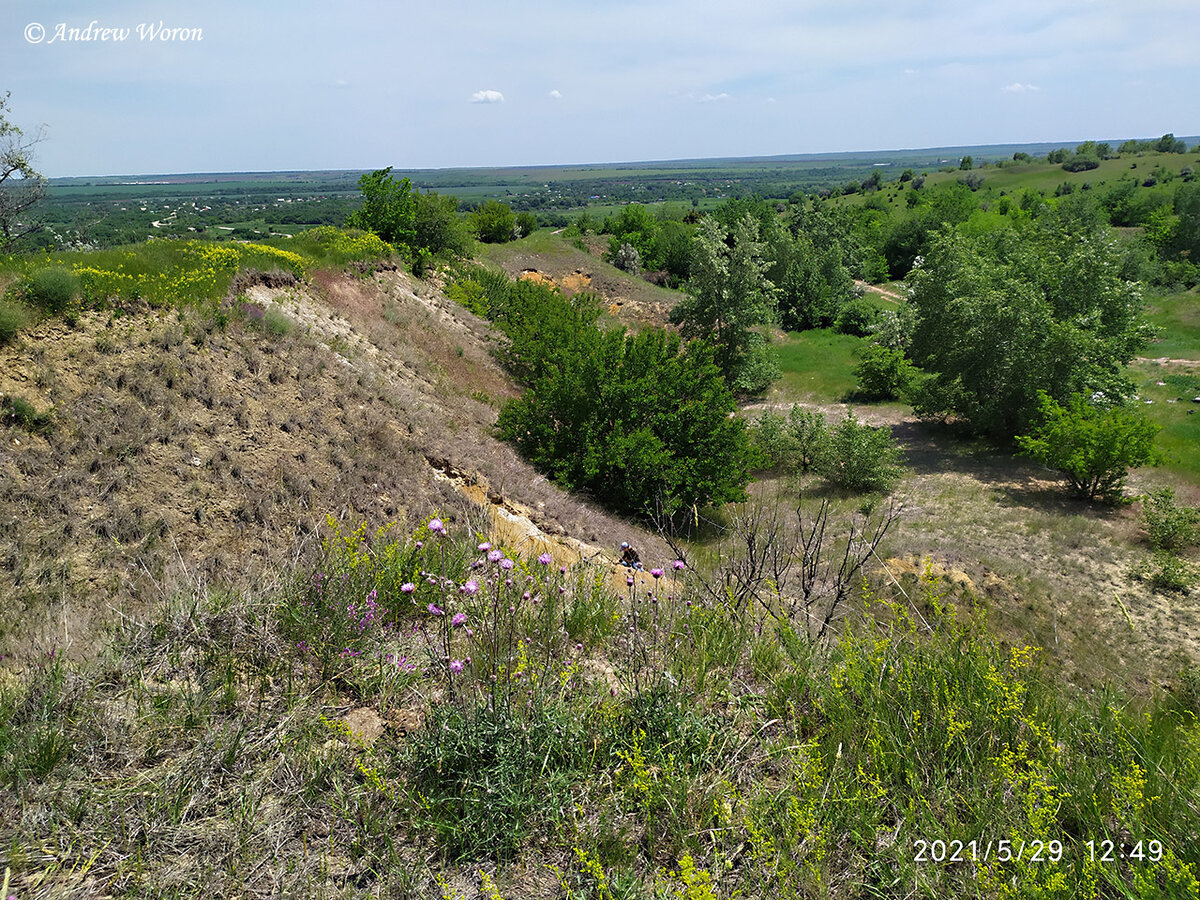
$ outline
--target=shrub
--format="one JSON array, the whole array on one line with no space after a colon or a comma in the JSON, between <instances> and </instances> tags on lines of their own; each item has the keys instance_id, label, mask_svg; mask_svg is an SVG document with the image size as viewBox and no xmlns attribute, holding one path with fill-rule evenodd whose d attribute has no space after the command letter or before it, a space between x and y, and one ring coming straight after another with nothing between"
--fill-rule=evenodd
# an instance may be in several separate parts
<instances>
[{"instance_id":1,"label":"shrub","mask_svg":"<svg viewBox=\"0 0 1200 900\"><path fill-rule=\"evenodd\" d=\"M900 350L873 345L865 350L861 359L853 371L858 383L855 394L858 399L866 401L887 400L903 397L919 372Z\"/></svg>"},{"instance_id":2,"label":"shrub","mask_svg":"<svg viewBox=\"0 0 1200 900\"><path fill-rule=\"evenodd\" d=\"M536 231L538 227L538 218L533 212L523 211L515 215L515 225L516 233L521 237L525 237Z\"/></svg>"},{"instance_id":3,"label":"shrub","mask_svg":"<svg viewBox=\"0 0 1200 900\"><path fill-rule=\"evenodd\" d=\"M823 413L815 410L806 410L794 404L788 415L788 430L795 443L796 453L795 461L802 471L807 471L814 466L818 457L830 439L830 429Z\"/></svg>"},{"instance_id":4,"label":"shrub","mask_svg":"<svg viewBox=\"0 0 1200 900\"><path fill-rule=\"evenodd\" d=\"M759 468L768 469L779 467L790 462L796 455L796 440L788 430L787 421L783 416L768 410L749 426L749 433L752 446L759 456L756 464Z\"/></svg>"},{"instance_id":5,"label":"shrub","mask_svg":"<svg viewBox=\"0 0 1200 900\"><path fill-rule=\"evenodd\" d=\"M1195 565L1173 553L1163 550L1158 550L1153 555L1152 560L1142 563L1136 571L1137 575L1149 584L1153 590L1166 593L1188 593L1197 582L1198 574Z\"/></svg>"},{"instance_id":6,"label":"shrub","mask_svg":"<svg viewBox=\"0 0 1200 900\"><path fill-rule=\"evenodd\" d=\"M1041 422L1031 433L1015 438L1021 451L1062 474L1077 497L1090 501L1097 499L1112 503L1120 498L1128 470L1152 462L1156 457L1152 441L1159 428L1139 411L1122 406L1112 406L1086 399L1080 394L1072 395L1066 407L1061 406L1042 390L1039 394Z\"/></svg>"},{"instance_id":7,"label":"shrub","mask_svg":"<svg viewBox=\"0 0 1200 900\"><path fill-rule=\"evenodd\" d=\"M1175 552L1200 542L1200 508L1181 506L1176 502L1174 489L1166 487L1143 497L1142 518L1149 542L1154 549Z\"/></svg>"},{"instance_id":8,"label":"shrub","mask_svg":"<svg viewBox=\"0 0 1200 900\"><path fill-rule=\"evenodd\" d=\"M516 224L516 217L512 209L506 204L493 200L488 200L470 215L471 225L479 240L485 243L503 243L513 240Z\"/></svg>"},{"instance_id":9,"label":"shrub","mask_svg":"<svg viewBox=\"0 0 1200 900\"><path fill-rule=\"evenodd\" d=\"M617 249L612 255L612 264L621 270L635 275L640 273L642 266L641 256L636 248L628 243L621 243Z\"/></svg>"},{"instance_id":10,"label":"shrub","mask_svg":"<svg viewBox=\"0 0 1200 900\"><path fill-rule=\"evenodd\" d=\"M887 427L872 426L858 422L850 413L829 432L828 438L817 452L813 467L823 478L838 486L854 492L873 492L890 493L903 473L899 461L899 448Z\"/></svg>"},{"instance_id":11,"label":"shrub","mask_svg":"<svg viewBox=\"0 0 1200 900\"><path fill-rule=\"evenodd\" d=\"M835 330L841 333L858 336L867 336L877 316L877 310L872 304L863 299L855 299L844 304L836 319Z\"/></svg>"},{"instance_id":12,"label":"shrub","mask_svg":"<svg viewBox=\"0 0 1200 900\"><path fill-rule=\"evenodd\" d=\"M0 297L0 345L12 340L27 322L28 317L24 307L20 304Z\"/></svg>"},{"instance_id":13,"label":"shrub","mask_svg":"<svg viewBox=\"0 0 1200 900\"><path fill-rule=\"evenodd\" d=\"M388 243L412 245L415 237L415 200L410 180L406 177L396 180L391 174L391 166L362 175L359 180L359 188L363 196L363 206L348 218L346 226L364 230L375 234Z\"/></svg>"},{"instance_id":14,"label":"shrub","mask_svg":"<svg viewBox=\"0 0 1200 900\"><path fill-rule=\"evenodd\" d=\"M71 302L81 294L81 286L79 277L67 269L55 267L38 270L28 280L25 287L25 295L29 304L51 314L60 314L66 311Z\"/></svg>"}]
</instances>

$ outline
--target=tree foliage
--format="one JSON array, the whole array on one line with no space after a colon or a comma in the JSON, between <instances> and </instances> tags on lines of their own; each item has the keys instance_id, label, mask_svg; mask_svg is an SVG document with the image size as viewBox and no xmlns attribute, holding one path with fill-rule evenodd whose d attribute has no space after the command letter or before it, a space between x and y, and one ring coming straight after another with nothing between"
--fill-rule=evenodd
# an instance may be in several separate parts
<instances>
[{"instance_id":1,"label":"tree foliage","mask_svg":"<svg viewBox=\"0 0 1200 900\"><path fill-rule=\"evenodd\" d=\"M409 179L405 177L398 181L391 174L391 166L362 175L359 180L359 188L363 196L363 206L347 219L347 226L372 232L393 245L413 246L415 236L415 213L416 203Z\"/></svg>"},{"instance_id":2,"label":"tree foliage","mask_svg":"<svg viewBox=\"0 0 1200 900\"><path fill-rule=\"evenodd\" d=\"M22 130L8 119L10 91L0 98L0 251L7 249L22 237L40 228L40 223L30 218L32 208L46 195L46 180L33 166L32 149L41 137L27 137Z\"/></svg>"},{"instance_id":3,"label":"tree foliage","mask_svg":"<svg viewBox=\"0 0 1200 900\"><path fill-rule=\"evenodd\" d=\"M472 238L469 230L457 211L457 200L453 197L432 192L416 193L414 200L414 242L416 247L434 254L448 253L461 256L471 253Z\"/></svg>"},{"instance_id":4,"label":"tree foliage","mask_svg":"<svg viewBox=\"0 0 1200 900\"><path fill-rule=\"evenodd\" d=\"M935 234L924 262L909 275L916 320L909 357L930 375L913 399L916 409L924 415L958 416L980 432L1004 441L1027 430L1039 415L1039 390L1060 401L1073 394L1099 391L1112 399L1127 396L1133 390L1122 368L1152 334L1142 319L1138 288L1122 279L1116 253L1087 205L1064 204L1053 214L1044 215L1024 231L1006 230L970 237L948 231Z\"/></svg>"},{"instance_id":5,"label":"tree foliage","mask_svg":"<svg viewBox=\"0 0 1200 900\"><path fill-rule=\"evenodd\" d=\"M485 243L506 243L514 238L516 223L515 213L507 204L494 200L488 200L473 211L470 217L471 225L478 239Z\"/></svg>"},{"instance_id":6,"label":"tree foliage","mask_svg":"<svg viewBox=\"0 0 1200 900\"><path fill-rule=\"evenodd\" d=\"M1041 420L1029 434L1018 436L1017 443L1024 453L1062 474L1077 497L1090 501L1099 499L1110 503L1120 498L1128 471L1151 462L1157 457L1152 443L1159 428L1138 411L1123 405L1087 399L1081 394L1073 394L1063 407L1044 391L1038 394Z\"/></svg>"},{"instance_id":7,"label":"tree foliage","mask_svg":"<svg viewBox=\"0 0 1200 900\"><path fill-rule=\"evenodd\" d=\"M848 412L845 418L831 429L816 453L813 465L814 470L826 480L849 491L890 493L903 474L899 461L899 448L887 427L874 427L858 421Z\"/></svg>"},{"instance_id":8,"label":"tree foliage","mask_svg":"<svg viewBox=\"0 0 1200 900\"><path fill-rule=\"evenodd\" d=\"M679 336L652 328L631 336L622 329L602 330L595 325L599 306L584 295L567 298L554 288L530 282L510 282L502 275L477 272L453 285L450 293L494 320L509 338L502 359L528 386L524 394L504 405L497 424L502 437L512 442L534 465L564 487L585 491L620 511L635 514L670 511L743 499L747 482L749 447L744 422L732 416L736 404L714 361L712 347L704 341L683 342Z\"/></svg>"},{"instance_id":9,"label":"tree foliage","mask_svg":"<svg viewBox=\"0 0 1200 900\"><path fill-rule=\"evenodd\" d=\"M694 239L688 292L672 312L672 321L680 325L685 338L708 338L715 348L717 365L737 393L750 394L763 390L778 373L771 365L764 339L758 329L772 321L775 313L774 288L765 275L764 246L760 243L758 222L747 213L735 225L728 244L719 223L710 217L700 222Z\"/></svg>"}]
</instances>

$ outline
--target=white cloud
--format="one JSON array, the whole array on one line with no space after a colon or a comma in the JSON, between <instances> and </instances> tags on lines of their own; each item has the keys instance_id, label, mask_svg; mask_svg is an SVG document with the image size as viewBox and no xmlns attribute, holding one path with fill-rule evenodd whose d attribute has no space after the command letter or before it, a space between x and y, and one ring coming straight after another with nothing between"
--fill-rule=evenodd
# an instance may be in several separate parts
<instances>
[{"instance_id":1,"label":"white cloud","mask_svg":"<svg viewBox=\"0 0 1200 900\"><path fill-rule=\"evenodd\" d=\"M558 100L558 99L562 99L563 95L559 90L555 89L549 92L548 95L550 98Z\"/></svg>"},{"instance_id":2,"label":"white cloud","mask_svg":"<svg viewBox=\"0 0 1200 900\"><path fill-rule=\"evenodd\" d=\"M1032 84L1028 84L1017 82L1002 87L1002 91L1008 93L1021 93L1036 92L1041 89L1037 86Z\"/></svg>"},{"instance_id":3,"label":"white cloud","mask_svg":"<svg viewBox=\"0 0 1200 900\"><path fill-rule=\"evenodd\" d=\"M722 101L729 99L729 94L723 91L722 93L716 94L707 93L695 99L700 103L706 103Z\"/></svg>"},{"instance_id":4,"label":"white cloud","mask_svg":"<svg viewBox=\"0 0 1200 900\"><path fill-rule=\"evenodd\" d=\"M504 96L500 91L490 90L481 90L474 93L470 98L472 103L500 103L504 102Z\"/></svg>"}]
</instances>

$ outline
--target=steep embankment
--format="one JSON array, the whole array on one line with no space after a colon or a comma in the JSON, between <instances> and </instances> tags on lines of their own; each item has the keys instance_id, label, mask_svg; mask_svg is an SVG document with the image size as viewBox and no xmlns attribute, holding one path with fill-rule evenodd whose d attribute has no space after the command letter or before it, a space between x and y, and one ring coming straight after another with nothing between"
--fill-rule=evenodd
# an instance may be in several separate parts
<instances>
[{"instance_id":1,"label":"steep embankment","mask_svg":"<svg viewBox=\"0 0 1200 900\"><path fill-rule=\"evenodd\" d=\"M140 612L146 604L191 582L245 584L290 558L313 550L327 514L349 523L409 523L436 510L480 529L498 528L507 540L526 549L554 544L566 558L601 556L626 534L626 527L548 484L489 434L499 403L517 389L491 358L487 326L433 288L396 271L364 277L320 272L303 288L249 287L244 305L226 322L196 311L153 311L146 307L83 315L74 328L55 322L31 331L0 351L0 394L23 397L38 411L53 410L50 428L38 434L12 423L0 429L0 587L7 598L2 649L11 654L46 648L82 650L106 619Z\"/></svg>"}]
</instances>

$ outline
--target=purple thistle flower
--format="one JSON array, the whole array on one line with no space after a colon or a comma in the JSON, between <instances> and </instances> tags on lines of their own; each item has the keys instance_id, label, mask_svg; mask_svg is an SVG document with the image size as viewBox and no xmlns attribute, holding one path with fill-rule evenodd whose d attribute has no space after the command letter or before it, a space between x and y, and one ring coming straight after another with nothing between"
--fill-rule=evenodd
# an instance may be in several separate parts
<instances>
[{"instance_id":1,"label":"purple thistle flower","mask_svg":"<svg viewBox=\"0 0 1200 900\"><path fill-rule=\"evenodd\" d=\"M415 542L415 546L418 550L419 549L423 548L424 544L424 542L419 540Z\"/></svg>"},{"instance_id":2,"label":"purple thistle flower","mask_svg":"<svg viewBox=\"0 0 1200 900\"><path fill-rule=\"evenodd\" d=\"M683 560L676 559L673 563L673 568L677 571L681 570L685 568L685 564Z\"/></svg>"},{"instance_id":3,"label":"purple thistle flower","mask_svg":"<svg viewBox=\"0 0 1200 900\"><path fill-rule=\"evenodd\" d=\"M457 673L462 673L464 665L462 661L458 660L451 660L449 665L452 672Z\"/></svg>"},{"instance_id":4,"label":"purple thistle flower","mask_svg":"<svg viewBox=\"0 0 1200 900\"><path fill-rule=\"evenodd\" d=\"M651 568L650 573L655 579L659 579L663 576L664 572L663 568Z\"/></svg>"},{"instance_id":5,"label":"purple thistle flower","mask_svg":"<svg viewBox=\"0 0 1200 900\"><path fill-rule=\"evenodd\" d=\"M414 583L410 582L407 582L402 585L400 589L402 593L409 594L413 593L416 587Z\"/></svg>"},{"instance_id":6,"label":"purple thistle flower","mask_svg":"<svg viewBox=\"0 0 1200 900\"><path fill-rule=\"evenodd\" d=\"M488 542L483 542L478 545L478 551L482 552L486 552L491 550L491 544Z\"/></svg>"},{"instance_id":7,"label":"purple thistle flower","mask_svg":"<svg viewBox=\"0 0 1200 900\"><path fill-rule=\"evenodd\" d=\"M634 584L634 577L631 575L627 577L627 585L629 586L633 586Z\"/></svg>"},{"instance_id":8,"label":"purple thistle flower","mask_svg":"<svg viewBox=\"0 0 1200 900\"><path fill-rule=\"evenodd\" d=\"M505 558L500 561L500 567L505 570L510 570L514 568L514 563L511 559Z\"/></svg>"},{"instance_id":9,"label":"purple thistle flower","mask_svg":"<svg viewBox=\"0 0 1200 900\"><path fill-rule=\"evenodd\" d=\"M436 616L444 615L444 610L432 603L430 603L427 608L429 613Z\"/></svg>"},{"instance_id":10,"label":"purple thistle flower","mask_svg":"<svg viewBox=\"0 0 1200 900\"><path fill-rule=\"evenodd\" d=\"M501 560L503 555L501 551L497 549L498 550L492 550L488 553L487 557L490 562L495 563Z\"/></svg>"},{"instance_id":11,"label":"purple thistle flower","mask_svg":"<svg viewBox=\"0 0 1200 900\"><path fill-rule=\"evenodd\" d=\"M441 519L435 518L430 520L427 526L428 530L432 533L439 534L446 534L446 529Z\"/></svg>"},{"instance_id":12,"label":"purple thistle flower","mask_svg":"<svg viewBox=\"0 0 1200 900\"><path fill-rule=\"evenodd\" d=\"M479 583L473 579L472 579L464 583L460 588L461 592L468 595L475 595L479 589Z\"/></svg>"},{"instance_id":13,"label":"purple thistle flower","mask_svg":"<svg viewBox=\"0 0 1200 900\"><path fill-rule=\"evenodd\" d=\"M552 556L549 552L545 552L538 557L538 562L544 566L548 566L552 561Z\"/></svg>"},{"instance_id":14,"label":"purple thistle flower","mask_svg":"<svg viewBox=\"0 0 1200 900\"><path fill-rule=\"evenodd\" d=\"M465 613L459 612L454 615L452 619L452 626L457 627L464 625L467 621L467 617Z\"/></svg>"}]
</instances>

